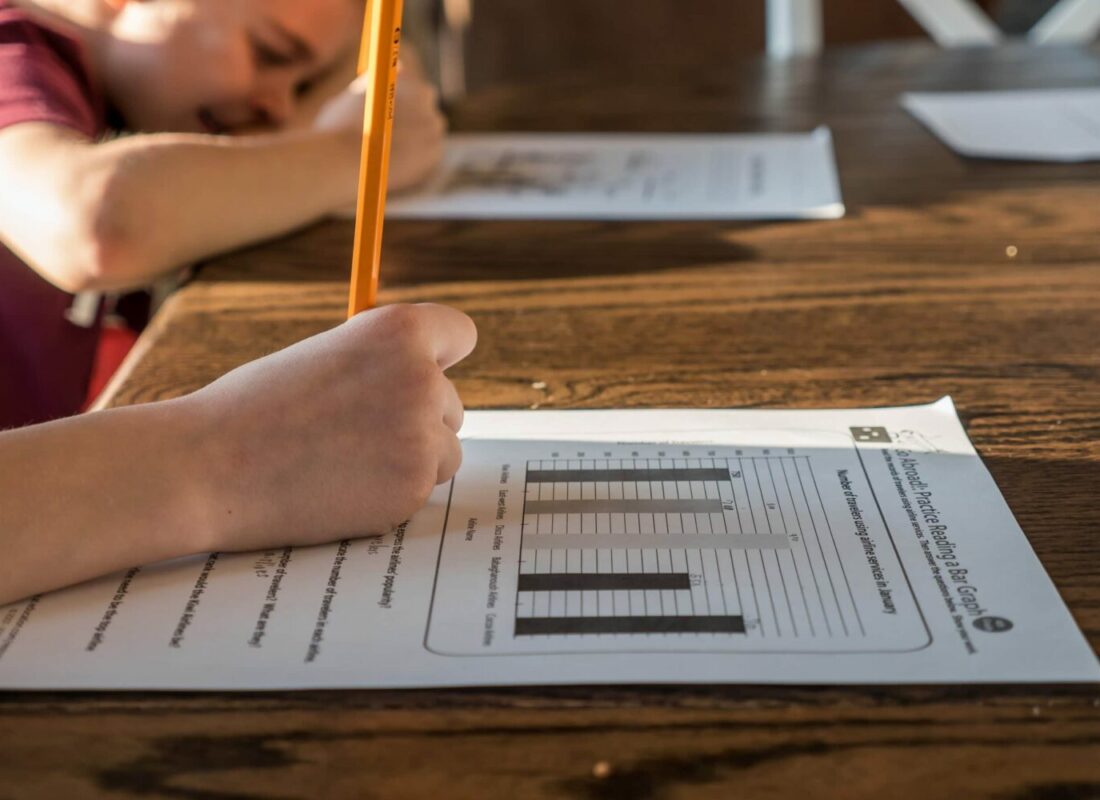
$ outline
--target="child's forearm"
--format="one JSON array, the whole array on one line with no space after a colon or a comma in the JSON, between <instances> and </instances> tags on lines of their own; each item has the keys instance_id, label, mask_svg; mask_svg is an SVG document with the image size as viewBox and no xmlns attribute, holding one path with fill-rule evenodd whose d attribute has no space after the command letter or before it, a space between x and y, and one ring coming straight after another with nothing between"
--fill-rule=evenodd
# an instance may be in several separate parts
<instances>
[{"instance_id":1,"label":"child's forearm","mask_svg":"<svg viewBox=\"0 0 1100 800\"><path fill-rule=\"evenodd\" d=\"M470 318L450 308L429 305L391 305L358 314L338 327L232 371L209 386L183 398L90 414L0 434L0 604L135 565L193 553L309 545L389 530L425 504L435 484L451 479L460 464L461 400L443 371L469 354L477 338Z\"/></svg>"},{"instance_id":2,"label":"child's forearm","mask_svg":"<svg viewBox=\"0 0 1100 800\"><path fill-rule=\"evenodd\" d=\"M168 270L253 241L274 236L315 220L332 210L353 201L357 174L357 142L342 133L307 132L235 138L180 134L136 135L89 148L87 170L105 183L96 207L85 210L96 219L89 229L108 240L98 249L103 259L86 288L113 289L139 285Z\"/></svg>"},{"instance_id":3,"label":"child's forearm","mask_svg":"<svg viewBox=\"0 0 1100 800\"><path fill-rule=\"evenodd\" d=\"M0 511L0 604L131 566L206 550L212 539L207 491L202 482L203 466L191 463L201 457L194 430L188 430L190 416L168 402L92 414L0 434L0 472L3 476Z\"/></svg>"}]
</instances>

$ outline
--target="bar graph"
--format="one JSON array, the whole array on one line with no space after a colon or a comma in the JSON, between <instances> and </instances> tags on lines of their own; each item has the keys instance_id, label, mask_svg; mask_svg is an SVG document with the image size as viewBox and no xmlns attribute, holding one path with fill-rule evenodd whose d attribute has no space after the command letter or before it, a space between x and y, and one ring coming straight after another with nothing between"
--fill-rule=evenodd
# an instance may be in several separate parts
<instances>
[{"instance_id":1,"label":"bar graph","mask_svg":"<svg viewBox=\"0 0 1100 800\"><path fill-rule=\"evenodd\" d=\"M504 463L469 479L481 495L456 484L450 507L426 644L444 653L511 654L636 651L679 652L826 652L860 650L872 634L903 644L919 641L924 632L914 606L892 587L876 586L876 577L894 573L893 555L870 537L886 538L885 529L865 514L856 530L840 476L854 488L860 465L850 438L820 437L820 446L663 446L658 444L511 442L492 445ZM461 609L482 608L477 627Z\"/></svg>"},{"instance_id":2,"label":"bar graph","mask_svg":"<svg viewBox=\"0 0 1100 800\"><path fill-rule=\"evenodd\" d=\"M795 493L806 502L805 481L813 476L808 456L744 455L734 458L556 459L527 462L514 637L679 636L683 634L743 637L751 628L763 636L815 636L819 627L851 633L859 628L854 608L828 603L816 586L806 594L812 568L795 506ZM808 515L822 514L818 501Z\"/></svg>"}]
</instances>

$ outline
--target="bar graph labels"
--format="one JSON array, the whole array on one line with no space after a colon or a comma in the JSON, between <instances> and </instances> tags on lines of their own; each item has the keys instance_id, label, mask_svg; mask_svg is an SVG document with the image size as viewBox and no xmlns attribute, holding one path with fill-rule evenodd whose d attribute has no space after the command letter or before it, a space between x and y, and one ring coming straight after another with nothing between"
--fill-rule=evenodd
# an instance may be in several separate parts
<instances>
[{"instance_id":1,"label":"bar graph labels","mask_svg":"<svg viewBox=\"0 0 1100 800\"><path fill-rule=\"evenodd\" d=\"M467 463L487 472L464 467L451 489L425 644L434 653L457 656L587 652L728 652L761 653L905 651L925 646L929 635L883 520L879 517L851 436L810 432L801 438L813 446L761 445L768 438L755 430L745 446L626 444L475 440L467 443ZM502 463L483 457L482 447Z\"/></svg>"}]
</instances>

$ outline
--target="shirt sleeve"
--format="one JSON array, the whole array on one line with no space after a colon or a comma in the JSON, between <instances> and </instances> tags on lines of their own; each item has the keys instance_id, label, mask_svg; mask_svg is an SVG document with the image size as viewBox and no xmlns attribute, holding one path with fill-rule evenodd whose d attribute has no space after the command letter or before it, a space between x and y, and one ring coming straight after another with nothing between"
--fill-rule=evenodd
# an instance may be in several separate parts
<instances>
[{"instance_id":1,"label":"shirt sleeve","mask_svg":"<svg viewBox=\"0 0 1100 800\"><path fill-rule=\"evenodd\" d=\"M11 17L11 12L0 13L0 129L22 122L47 122L73 129L90 137L96 136L98 126L96 111L80 67L66 56L76 57L76 53L59 51L58 47L42 29L29 20Z\"/></svg>"}]
</instances>

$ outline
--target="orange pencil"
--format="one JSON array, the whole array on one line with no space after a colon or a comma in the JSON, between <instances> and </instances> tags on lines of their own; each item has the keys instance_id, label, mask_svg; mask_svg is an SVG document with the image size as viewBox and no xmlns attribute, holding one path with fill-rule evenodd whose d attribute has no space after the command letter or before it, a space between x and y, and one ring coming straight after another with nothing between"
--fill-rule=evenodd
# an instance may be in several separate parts
<instances>
[{"instance_id":1,"label":"orange pencil","mask_svg":"<svg viewBox=\"0 0 1100 800\"><path fill-rule=\"evenodd\" d=\"M370 76L366 94L352 267L348 312L349 317L376 304L379 278L381 248L400 41L403 0L369 0L365 18L358 63L360 72L367 71Z\"/></svg>"}]
</instances>

